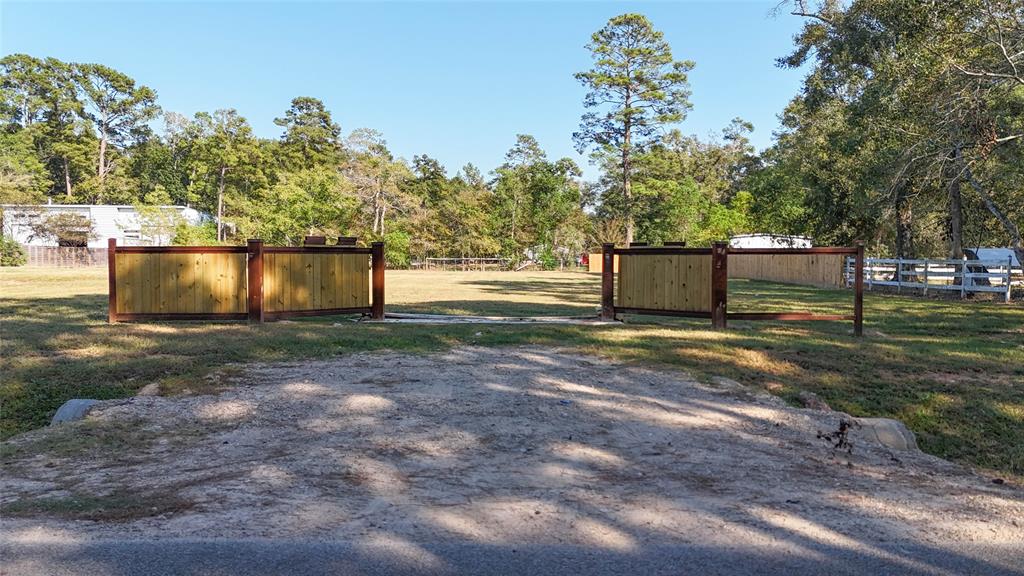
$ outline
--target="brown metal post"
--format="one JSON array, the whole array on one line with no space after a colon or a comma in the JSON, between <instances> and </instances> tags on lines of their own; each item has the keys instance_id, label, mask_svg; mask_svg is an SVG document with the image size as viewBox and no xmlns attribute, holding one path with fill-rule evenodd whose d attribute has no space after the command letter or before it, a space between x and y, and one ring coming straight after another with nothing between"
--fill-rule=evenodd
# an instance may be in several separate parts
<instances>
[{"instance_id":1,"label":"brown metal post","mask_svg":"<svg viewBox=\"0 0 1024 576\"><path fill-rule=\"evenodd\" d=\"M264 250L263 241L258 239L250 239L247 243L247 298L248 318L249 322L264 323L263 298L263 262Z\"/></svg>"},{"instance_id":2,"label":"brown metal post","mask_svg":"<svg viewBox=\"0 0 1024 576\"><path fill-rule=\"evenodd\" d=\"M339 236L337 241L337 245L342 246L355 246L358 239L354 236Z\"/></svg>"},{"instance_id":3,"label":"brown metal post","mask_svg":"<svg viewBox=\"0 0 1024 576\"><path fill-rule=\"evenodd\" d=\"M304 237L303 246L321 246L326 245L326 236L308 235Z\"/></svg>"},{"instance_id":4,"label":"brown metal post","mask_svg":"<svg viewBox=\"0 0 1024 576\"><path fill-rule=\"evenodd\" d=\"M728 253L728 244L723 242L717 242L713 244L712 253L711 294L711 303L712 325L713 329L727 329L727 302L728 280L728 267L727 263Z\"/></svg>"},{"instance_id":5,"label":"brown metal post","mask_svg":"<svg viewBox=\"0 0 1024 576\"><path fill-rule=\"evenodd\" d=\"M854 285L855 289L854 310L854 335L860 338L863 334L863 289L864 267L864 246L862 242L858 242L856 247L857 251L855 259L855 274Z\"/></svg>"},{"instance_id":6,"label":"brown metal post","mask_svg":"<svg viewBox=\"0 0 1024 576\"><path fill-rule=\"evenodd\" d=\"M384 246L384 242L375 242L371 244L372 287L371 318L377 320L383 320L385 316L384 308L385 304L385 267Z\"/></svg>"},{"instance_id":7,"label":"brown metal post","mask_svg":"<svg viewBox=\"0 0 1024 576\"><path fill-rule=\"evenodd\" d=\"M606 243L602 245L602 272L601 295L601 310L600 319L607 321L615 321L614 293L614 251L615 245L612 243Z\"/></svg>"},{"instance_id":8,"label":"brown metal post","mask_svg":"<svg viewBox=\"0 0 1024 576\"><path fill-rule=\"evenodd\" d=\"M108 322L113 323L117 322L117 302L116 279L116 238L108 238Z\"/></svg>"}]
</instances>

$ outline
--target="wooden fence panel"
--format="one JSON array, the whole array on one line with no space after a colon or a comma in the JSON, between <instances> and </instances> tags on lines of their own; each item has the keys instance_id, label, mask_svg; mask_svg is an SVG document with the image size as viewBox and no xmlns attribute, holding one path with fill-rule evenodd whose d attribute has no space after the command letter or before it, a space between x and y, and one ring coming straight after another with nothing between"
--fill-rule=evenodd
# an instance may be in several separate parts
<instances>
[{"instance_id":1,"label":"wooden fence panel","mask_svg":"<svg viewBox=\"0 0 1024 576\"><path fill-rule=\"evenodd\" d=\"M384 317L384 262L383 243L375 243L369 248L359 248L345 238L338 246L265 247L261 240L250 240L246 247L230 246L117 247L113 239L108 244L108 318L109 322L158 319L248 319L255 322L276 318L363 312L378 320ZM371 296L371 258L374 274Z\"/></svg>"},{"instance_id":2,"label":"wooden fence panel","mask_svg":"<svg viewBox=\"0 0 1024 576\"><path fill-rule=\"evenodd\" d=\"M270 251L264 254L264 311L269 314L325 310L362 309L370 307L369 281L369 255L365 253L312 252L292 253Z\"/></svg>"},{"instance_id":3,"label":"wooden fence panel","mask_svg":"<svg viewBox=\"0 0 1024 576\"><path fill-rule=\"evenodd\" d=\"M712 249L699 249L671 246L656 247L636 246L617 248L612 244L602 245L602 271L601 320L613 321L618 313L629 313L710 318L715 329L726 329L728 319L751 320L853 320L855 337L863 335L863 247L827 247L796 249L730 249L726 243L715 243ZM765 312L751 311L729 312L727 307L728 278L751 278L779 282L834 287L844 287L844 258L849 255L855 256L854 273L855 282L853 314L817 314L807 311ZM620 258L617 285L611 265L613 254Z\"/></svg>"},{"instance_id":4,"label":"wooden fence panel","mask_svg":"<svg viewBox=\"0 0 1024 576\"><path fill-rule=\"evenodd\" d=\"M649 254L620 254L616 306L617 308L690 312L711 312L711 256L706 254L673 254L653 253Z\"/></svg>"},{"instance_id":5,"label":"wooden fence panel","mask_svg":"<svg viewBox=\"0 0 1024 576\"><path fill-rule=\"evenodd\" d=\"M602 273L602 253L590 253L588 256L588 272L597 273ZM615 254L613 261L614 274L619 272L619 256Z\"/></svg>"},{"instance_id":6,"label":"wooden fence panel","mask_svg":"<svg viewBox=\"0 0 1024 576\"><path fill-rule=\"evenodd\" d=\"M745 254L730 251L728 259L728 278L738 278L833 288L842 288L846 286L844 275L845 254L822 253L816 254Z\"/></svg>"},{"instance_id":7,"label":"wooden fence panel","mask_svg":"<svg viewBox=\"0 0 1024 576\"><path fill-rule=\"evenodd\" d=\"M185 315L208 314L240 314L246 312L246 257L244 253L161 252L157 253L117 251L115 257L116 313L128 315Z\"/></svg>"}]
</instances>

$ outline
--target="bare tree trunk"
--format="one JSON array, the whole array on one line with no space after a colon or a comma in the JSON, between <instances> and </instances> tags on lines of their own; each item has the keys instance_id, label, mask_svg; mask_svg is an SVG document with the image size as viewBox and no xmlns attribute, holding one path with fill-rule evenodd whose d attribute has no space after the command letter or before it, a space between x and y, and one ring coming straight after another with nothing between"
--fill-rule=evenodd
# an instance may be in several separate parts
<instances>
[{"instance_id":1,"label":"bare tree trunk","mask_svg":"<svg viewBox=\"0 0 1024 576\"><path fill-rule=\"evenodd\" d=\"M624 123L624 132L622 156L623 197L625 217L626 221L625 240L627 246L634 241L634 218L632 201L631 178L631 125L630 118L627 116ZM625 97L625 108L628 109L631 105L631 98L628 91Z\"/></svg>"},{"instance_id":2,"label":"bare tree trunk","mask_svg":"<svg viewBox=\"0 0 1024 576\"><path fill-rule=\"evenodd\" d=\"M97 171L97 175L101 183L105 181L106 169L105 160L107 144L107 137L106 133L101 131L101 136L99 148L99 154Z\"/></svg>"},{"instance_id":3,"label":"bare tree trunk","mask_svg":"<svg viewBox=\"0 0 1024 576\"><path fill-rule=\"evenodd\" d=\"M65 181L66 197L70 200L72 197L72 188L70 176L69 162L67 157L63 157L63 162Z\"/></svg>"},{"instance_id":4,"label":"bare tree trunk","mask_svg":"<svg viewBox=\"0 0 1024 576\"><path fill-rule=\"evenodd\" d=\"M896 218L896 252L898 257L903 258L913 258L915 254L912 223L913 225L913 220L912 207L907 197L907 183L903 183L897 191L895 202Z\"/></svg>"},{"instance_id":5,"label":"bare tree trunk","mask_svg":"<svg viewBox=\"0 0 1024 576\"><path fill-rule=\"evenodd\" d=\"M1019 228L1000 208L974 177L970 169L965 167L964 175L974 191L978 193L986 207L1000 222L1010 237L1011 246L1015 253L1019 262L1024 263L1024 242Z\"/></svg>"},{"instance_id":6,"label":"bare tree trunk","mask_svg":"<svg viewBox=\"0 0 1024 576\"><path fill-rule=\"evenodd\" d=\"M963 258L963 241L962 230L963 220L961 186L961 175L958 169L962 161L959 144L952 153L954 163L948 187L949 237L949 257L954 259Z\"/></svg>"},{"instance_id":7,"label":"bare tree trunk","mask_svg":"<svg viewBox=\"0 0 1024 576\"><path fill-rule=\"evenodd\" d=\"M223 165L220 170L218 190L217 207L217 241L223 241L224 237L223 232L223 198L225 186L225 176L227 168Z\"/></svg>"}]
</instances>

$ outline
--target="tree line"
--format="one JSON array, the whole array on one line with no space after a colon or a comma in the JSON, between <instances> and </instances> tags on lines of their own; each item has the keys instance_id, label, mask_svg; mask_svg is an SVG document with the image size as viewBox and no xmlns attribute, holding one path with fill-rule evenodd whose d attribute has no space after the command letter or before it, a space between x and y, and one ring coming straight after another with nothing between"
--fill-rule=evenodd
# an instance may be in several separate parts
<instances>
[{"instance_id":1,"label":"tree line","mask_svg":"<svg viewBox=\"0 0 1024 576\"><path fill-rule=\"evenodd\" d=\"M306 234L347 235L388 242L390 262L399 266L424 257L504 256L518 261L530 254L551 268L603 243L686 241L696 247L743 231L811 235L819 245L865 241L873 252L906 256L960 255L966 245L1011 245L1023 252L1018 224L1024 214L1021 161L1024 36L1022 9L1017 0L975 0L953 3L912 0L857 0L848 4L827 0L814 5L797 0L790 11L806 21L792 53L779 58L779 66L809 69L802 88L782 113L782 126L770 147L759 154L747 139L754 126L738 118L711 137L686 136L678 127L691 109L687 74L696 63L676 59L662 33L642 14L612 17L587 43L594 65L575 76L588 91L575 143L601 170L596 182L584 182L574 160L549 158L532 135L517 134L502 164L488 175L469 163L453 175L428 154L396 158L379 132L360 128L345 135L320 99L297 96L274 122L281 130L279 138L256 138L248 121L233 109L197 113L190 117L160 109L156 91L109 67L15 54L0 59L0 202L124 203L141 207L184 203L217 217L199 228L176 224L176 243L239 242L254 236L275 244L297 244Z\"/></svg>"}]
</instances>

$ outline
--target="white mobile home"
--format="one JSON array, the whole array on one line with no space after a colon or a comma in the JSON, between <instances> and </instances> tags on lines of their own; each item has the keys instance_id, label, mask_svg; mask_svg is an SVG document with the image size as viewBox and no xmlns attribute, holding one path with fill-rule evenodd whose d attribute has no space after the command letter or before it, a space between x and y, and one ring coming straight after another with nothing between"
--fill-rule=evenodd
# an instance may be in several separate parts
<instances>
[{"instance_id":1,"label":"white mobile home","mask_svg":"<svg viewBox=\"0 0 1024 576\"><path fill-rule=\"evenodd\" d=\"M63 246L59 239L38 237L34 225L55 214L77 214L91 221L93 234L89 237L87 247L92 248L105 248L110 238L116 239L119 245L169 245L174 235L174 226L180 222L196 225L209 218L192 208L183 206L160 206L147 210L145 214L140 214L136 207L131 205L73 205L48 204L44 205L2 205L3 223L3 233L25 246Z\"/></svg>"},{"instance_id":2,"label":"white mobile home","mask_svg":"<svg viewBox=\"0 0 1024 576\"><path fill-rule=\"evenodd\" d=\"M731 236L729 243L730 248L808 248L812 247L812 239L804 236L797 236L758 233L754 234L746 234Z\"/></svg>"}]
</instances>

